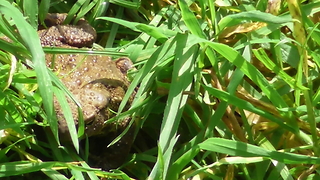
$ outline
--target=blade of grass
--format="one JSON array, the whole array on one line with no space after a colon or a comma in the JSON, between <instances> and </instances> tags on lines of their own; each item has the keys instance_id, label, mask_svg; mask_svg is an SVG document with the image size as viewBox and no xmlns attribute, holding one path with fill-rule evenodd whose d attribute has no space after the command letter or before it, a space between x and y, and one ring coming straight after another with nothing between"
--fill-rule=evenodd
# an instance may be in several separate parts
<instances>
[{"instance_id":1,"label":"blade of grass","mask_svg":"<svg viewBox=\"0 0 320 180\"><path fill-rule=\"evenodd\" d=\"M140 3L142 2L138 1L135 1L133 2L125 0L110 0L110 3L116 4L117 5L122 6L126 8L134 9L138 9L140 7Z\"/></svg>"},{"instance_id":2,"label":"blade of grass","mask_svg":"<svg viewBox=\"0 0 320 180\"><path fill-rule=\"evenodd\" d=\"M50 0L43 0L40 2L39 11L39 17L40 23L44 22L45 19L47 14L48 14L50 6Z\"/></svg>"},{"instance_id":3,"label":"blade of grass","mask_svg":"<svg viewBox=\"0 0 320 180\"><path fill-rule=\"evenodd\" d=\"M292 19L289 17L283 17L272 15L272 14L259 11L249 11L247 12L243 12L226 16L219 21L218 25L220 30L222 30L226 27L234 26L239 24L245 20L249 20L253 21L262 22L273 24L282 24L290 22Z\"/></svg>"},{"instance_id":4,"label":"blade of grass","mask_svg":"<svg viewBox=\"0 0 320 180\"><path fill-rule=\"evenodd\" d=\"M277 176L280 172L281 177L284 179L293 180L293 178L290 174L288 167L283 163L273 160L271 161L275 168L274 171ZM256 140L257 144L261 147L268 150L275 151L277 150L273 146L270 141L268 141L266 137L265 137L261 134L259 134ZM272 175L269 176L272 177ZM265 171L266 173L266 170Z\"/></svg>"},{"instance_id":5,"label":"blade of grass","mask_svg":"<svg viewBox=\"0 0 320 180\"><path fill-rule=\"evenodd\" d=\"M190 90L192 82L192 76L194 59L196 58L194 52L197 51L197 46L189 46L187 36L183 35L177 35L177 37L172 41L174 44L173 48L177 57L174 62L174 66L172 78L172 83L176 86L171 86L168 97L167 104L165 109L163 121L161 126L161 130L159 142L159 146L163 149L165 161L164 167L164 171L162 176L165 178L167 174L172 152L170 151L171 147L175 144L174 140L176 135L177 129L179 125L184 106L186 102L188 96L183 96L183 92ZM157 170L160 162L157 162L152 171L149 177L153 179L159 177L160 175Z\"/></svg>"},{"instance_id":6,"label":"blade of grass","mask_svg":"<svg viewBox=\"0 0 320 180\"><path fill-rule=\"evenodd\" d=\"M30 52L32 56L32 61L34 64L35 72L36 70L37 79L39 86L40 93L43 99L44 108L47 114L49 124L57 141L58 141L58 134L57 121L54 115L53 106L52 101L53 103L53 93L51 80L46 67L44 58L45 56L42 50L38 50L43 48L41 48L40 41L37 33L35 29L29 24L25 20L21 13L7 1L5 1L0 4L0 12L6 15L6 17L10 17L16 26L18 30L25 45Z\"/></svg>"},{"instance_id":7,"label":"blade of grass","mask_svg":"<svg viewBox=\"0 0 320 180\"><path fill-rule=\"evenodd\" d=\"M184 0L178 0L179 4L183 21L191 32L194 35L204 39L208 39L208 37L207 37L194 14L193 14L188 6L187 2ZM200 47L204 49L207 56L212 65L215 72L219 72L217 67L217 63L215 54L212 50L211 48L207 48L206 44L203 44L201 41L200 43ZM199 68L201 68L203 67L201 61L199 61ZM220 78L219 75L219 73L217 73L218 78Z\"/></svg>"},{"instance_id":8,"label":"blade of grass","mask_svg":"<svg viewBox=\"0 0 320 180\"><path fill-rule=\"evenodd\" d=\"M281 66L276 65L268 56L265 51L261 48L257 50L253 50L253 52L256 58L258 58L267 68L271 70L283 79L291 88L295 88L301 90L307 90L308 88L299 83L295 81L297 80L290 76L280 68Z\"/></svg>"},{"instance_id":9,"label":"blade of grass","mask_svg":"<svg viewBox=\"0 0 320 180\"><path fill-rule=\"evenodd\" d=\"M49 178L54 179L69 180L69 179L62 174L55 170L45 168L44 167L41 171L49 177Z\"/></svg>"},{"instance_id":10,"label":"blade of grass","mask_svg":"<svg viewBox=\"0 0 320 180\"><path fill-rule=\"evenodd\" d=\"M207 42L208 45L236 66L255 83L265 94L273 104L277 107L286 107L288 106L285 101L281 98L280 94L272 87L260 71L256 69L253 65L248 62L234 50L226 45L212 42ZM294 119L293 114L290 112L282 112L282 114L285 120L286 121L294 128L294 132L298 132L298 128L297 123Z\"/></svg>"},{"instance_id":11,"label":"blade of grass","mask_svg":"<svg viewBox=\"0 0 320 180\"><path fill-rule=\"evenodd\" d=\"M200 149L198 146L193 146L192 148L187 151L185 151L183 155L180 156L170 167L168 171L167 177L169 177L173 179L178 179L181 172L184 167L199 153Z\"/></svg>"},{"instance_id":12,"label":"blade of grass","mask_svg":"<svg viewBox=\"0 0 320 180\"><path fill-rule=\"evenodd\" d=\"M191 11L187 4L185 0L180 0L178 1L182 15L183 21L184 21L191 32L193 34L198 36L202 38L205 38L206 36L201 28L201 27L198 21L194 15Z\"/></svg>"},{"instance_id":13,"label":"blade of grass","mask_svg":"<svg viewBox=\"0 0 320 180\"><path fill-rule=\"evenodd\" d=\"M262 157L279 161L288 164L299 164L303 163L312 164L319 164L320 162L320 158L297 154L281 152L267 150L260 147L249 144L244 143L242 142L225 139L219 138L210 138L199 144L199 148L206 150L230 155L230 156L253 157Z\"/></svg>"},{"instance_id":14,"label":"blade of grass","mask_svg":"<svg viewBox=\"0 0 320 180\"><path fill-rule=\"evenodd\" d=\"M221 100L233 105L237 107L242 107L240 108L245 109L255 113L272 121L277 123L280 126L292 132L296 132L295 131L292 127L285 124L282 120L277 118L271 114L257 108L248 102L239 98L235 96L233 96L226 92L213 88L207 86L203 86L210 94L220 99Z\"/></svg>"},{"instance_id":15,"label":"blade of grass","mask_svg":"<svg viewBox=\"0 0 320 180\"><path fill-rule=\"evenodd\" d=\"M150 25L146 25L141 23L131 22L115 18L109 17L100 17L96 19L99 19L109 21L122 25L131 29L134 31L140 32L144 32L148 34L148 32L152 32L148 35L154 36L155 38L160 37L171 37L177 34L176 33L176 32L169 29L167 29L160 27L155 27Z\"/></svg>"},{"instance_id":16,"label":"blade of grass","mask_svg":"<svg viewBox=\"0 0 320 180\"><path fill-rule=\"evenodd\" d=\"M67 124L69 133L71 138L71 140L77 152L79 153L79 142L77 134L77 131L71 109L69 105L63 92L59 89L55 87L52 89L54 90L54 94L61 107L65 120Z\"/></svg>"},{"instance_id":17,"label":"blade of grass","mask_svg":"<svg viewBox=\"0 0 320 180\"><path fill-rule=\"evenodd\" d=\"M312 87L312 81L310 81L309 77L308 54L306 47L306 33L304 27L302 15L306 15L301 13L300 3L296 0L288 0L288 7L293 20L294 20L293 25L294 25L293 34L294 37L298 43L298 48L301 59L300 60L298 71L296 78L297 78L299 83L302 83L302 79L305 78L309 87ZM317 127L315 119L315 115L313 109L311 97L311 91L309 90L302 90L306 104L307 108L308 117L308 121L310 126L314 148L314 152L317 157L320 153L319 140L317 133ZM296 103L296 107L300 105L300 92L298 89L295 94ZM304 75L305 77L302 76Z\"/></svg>"},{"instance_id":18,"label":"blade of grass","mask_svg":"<svg viewBox=\"0 0 320 180\"><path fill-rule=\"evenodd\" d=\"M24 15L29 19L27 19L30 24L31 24L34 29L37 29L38 27L38 1L23 1L23 9Z\"/></svg>"},{"instance_id":19,"label":"blade of grass","mask_svg":"<svg viewBox=\"0 0 320 180\"><path fill-rule=\"evenodd\" d=\"M86 3L83 7L85 8L82 8L78 14L78 15L75 20L76 23L79 19L84 17L85 15L86 14L94 8L94 7L100 5L96 3L100 2L98 1L100 0L95 0L91 2L87 5Z\"/></svg>"},{"instance_id":20,"label":"blade of grass","mask_svg":"<svg viewBox=\"0 0 320 180\"><path fill-rule=\"evenodd\" d=\"M40 170L44 168L61 167L66 167L66 163L52 162L37 162L21 161L17 161L15 162L11 162L0 164L0 177L8 177L17 175L26 174L31 172L35 172Z\"/></svg>"},{"instance_id":21,"label":"blade of grass","mask_svg":"<svg viewBox=\"0 0 320 180\"><path fill-rule=\"evenodd\" d=\"M115 40L115 38L118 32L117 33L119 26L119 24L115 23L113 23L111 28L109 36L105 47L108 48L112 48L112 46ZM123 17L124 9L123 7L118 7L117 13L116 16L117 19L121 19Z\"/></svg>"}]
</instances>

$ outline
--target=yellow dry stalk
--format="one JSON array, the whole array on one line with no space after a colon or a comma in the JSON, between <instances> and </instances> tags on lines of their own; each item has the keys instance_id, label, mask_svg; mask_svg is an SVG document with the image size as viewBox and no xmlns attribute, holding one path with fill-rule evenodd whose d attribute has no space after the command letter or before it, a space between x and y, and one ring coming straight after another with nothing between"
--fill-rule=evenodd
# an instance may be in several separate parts
<instances>
[{"instance_id":1,"label":"yellow dry stalk","mask_svg":"<svg viewBox=\"0 0 320 180\"><path fill-rule=\"evenodd\" d=\"M293 20L294 26L293 34L296 40L300 45L297 46L301 57L299 64L299 68L302 68L302 72L307 80L308 82L308 56L306 48L306 35L304 27L303 27L301 11L298 0L287 0L289 10ZM318 132L315 119L315 114L313 108L313 106L311 100L311 95L309 91L307 90L303 90L303 93L304 97L307 107L308 121L309 123L312 136L312 139L314 147L314 152L315 156L319 156L320 154L320 147L318 142L319 142L317 134ZM300 82L302 77L298 77ZM300 100L297 100L297 101L299 105ZM296 90L297 94L300 92Z\"/></svg>"},{"instance_id":2,"label":"yellow dry stalk","mask_svg":"<svg viewBox=\"0 0 320 180\"><path fill-rule=\"evenodd\" d=\"M302 58L302 68L303 72L306 77L307 80L308 78L308 56L307 51L305 47L306 43L306 35L305 30L303 26L302 19L301 11L298 0L287 0L288 7L293 20L294 27L293 32L293 34L296 40L300 45L298 45L298 50Z\"/></svg>"},{"instance_id":3,"label":"yellow dry stalk","mask_svg":"<svg viewBox=\"0 0 320 180\"><path fill-rule=\"evenodd\" d=\"M266 11L267 12L274 15L278 15L280 9L281 1L282 0L268 0L268 3Z\"/></svg>"}]
</instances>

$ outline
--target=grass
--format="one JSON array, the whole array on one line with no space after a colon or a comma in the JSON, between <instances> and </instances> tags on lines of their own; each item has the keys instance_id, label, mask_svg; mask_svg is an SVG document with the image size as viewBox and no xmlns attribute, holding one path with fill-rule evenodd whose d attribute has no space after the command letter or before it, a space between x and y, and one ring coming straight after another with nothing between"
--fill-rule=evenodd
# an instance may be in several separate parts
<instances>
[{"instance_id":1,"label":"grass","mask_svg":"<svg viewBox=\"0 0 320 180\"><path fill-rule=\"evenodd\" d=\"M0 145L0 177L22 179L46 178L55 179L98 179L103 177L111 179L184 179L192 178L205 179L315 179L320 177L318 167L320 163L319 131L318 126L320 110L319 69L320 65L319 46L320 42L319 21L319 2L289 0L284 2L276 1L272 4L262 1L128 1L123 0L106 2L102 0L86 1L20 1L1 1L0 6L0 32L11 39L12 43L0 41L0 73L1 86L0 97L1 136ZM126 162L119 168L109 172L90 167L85 161L89 152L78 153L80 150L76 132L73 138L73 145L60 145L52 100L53 94L60 97L63 102L68 92L54 74L45 68L44 53L41 49L36 30L48 12L59 12L68 13L69 17L85 17L98 33L98 39L95 46L103 49L103 53L114 57L127 56L134 62L136 69L128 74L132 81L124 100L139 86L136 97L129 111L122 112L125 102L120 105L119 115L114 120L130 115L136 124L136 139ZM39 136L36 131L50 126L52 133ZM63 53L64 49L46 48L45 53Z\"/></svg>"}]
</instances>

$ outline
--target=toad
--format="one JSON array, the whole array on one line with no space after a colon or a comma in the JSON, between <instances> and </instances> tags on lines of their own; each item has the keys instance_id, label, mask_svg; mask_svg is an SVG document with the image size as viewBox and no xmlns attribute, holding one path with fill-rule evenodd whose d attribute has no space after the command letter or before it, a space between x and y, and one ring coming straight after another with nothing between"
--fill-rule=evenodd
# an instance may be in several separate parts
<instances>
[{"instance_id":1,"label":"toad","mask_svg":"<svg viewBox=\"0 0 320 180\"><path fill-rule=\"evenodd\" d=\"M126 135L116 144L114 148L106 148L109 142L123 131L129 123L128 119L119 124L110 124L104 125L104 122L112 117L114 117L130 83L127 78L126 73L132 66L131 61L127 58L120 58L115 62L108 56L76 54L46 54L46 60L47 66L53 69L64 84L78 101L81 105L85 124L85 132L88 137L97 136L99 147L92 147L92 151L100 151L105 147L107 156L119 156L123 158L123 152L117 148L121 147L128 151L134 138L130 132ZM39 30L38 32L42 46L72 48L88 47L92 45L96 38L96 31L86 21L82 19L75 25L64 25L62 24L67 15L64 14L49 14L46 19L45 23L48 28ZM61 137L68 137L69 133L65 118L61 106L55 98L54 103L59 125L59 133ZM78 108L72 100L68 100L76 126L78 123ZM102 164L104 169L116 168L117 163L113 164L109 161L108 165ZM132 94L127 104L127 108L129 107L135 94ZM100 147L102 142L107 143ZM106 161L112 158L107 157ZM120 160L111 160L115 162Z\"/></svg>"}]
</instances>

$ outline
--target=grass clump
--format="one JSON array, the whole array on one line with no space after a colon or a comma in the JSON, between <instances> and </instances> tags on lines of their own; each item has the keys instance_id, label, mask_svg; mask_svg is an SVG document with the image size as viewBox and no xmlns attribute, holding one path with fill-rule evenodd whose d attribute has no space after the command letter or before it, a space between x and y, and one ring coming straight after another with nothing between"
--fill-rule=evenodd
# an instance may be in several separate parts
<instances>
[{"instance_id":1,"label":"grass clump","mask_svg":"<svg viewBox=\"0 0 320 180\"><path fill-rule=\"evenodd\" d=\"M1 33L11 39L12 43L1 41L1 85L0 100L1 146L0 177L32 178L36 177L90 179L108 178L121 179L186 179L190 178L209 179L310 179L319 177L318 166L320 162L319 153L319 101L320 97L319 82L319 10L319 3L306 1L219 1L109 1L52 1L39 2L27 1L4 1L0 3L1 23ZM128 75L132 80L125 99L138 88L133 104L129 110L119 114L113 120L130 115L136 124L135 142L126 163L119 168L110 172L91 167L85 161L90 152L78 153L80 149L76 137L73 142L73 147L59 145L58 128L53 105L53 94L63 94L67 91L53 73L46 68L44 59L45 55L40 45L36 30L48 12L68 13L68 17L85 18L97 30L98 38L95 47L103 48L104 52L115 57L126 55L134 62L136 69ZM36 129L49 126L52 132L40 137L35 134ZM124 107L125 103L121 103L119 113ZM48 48L46 52L55 50Z\"/></svg>"}]
</instances>

